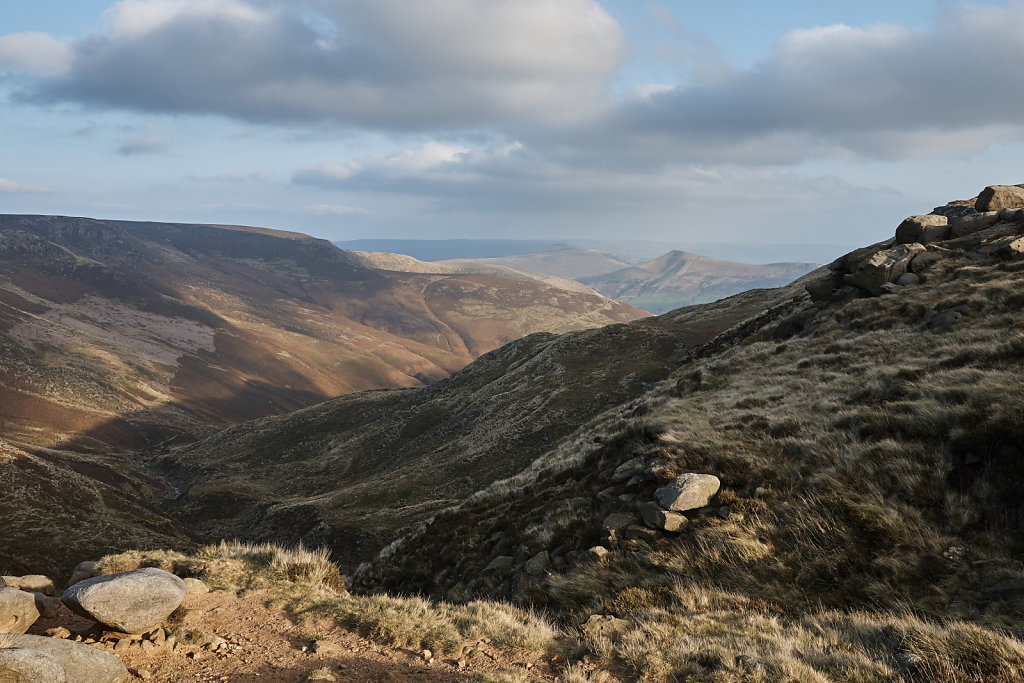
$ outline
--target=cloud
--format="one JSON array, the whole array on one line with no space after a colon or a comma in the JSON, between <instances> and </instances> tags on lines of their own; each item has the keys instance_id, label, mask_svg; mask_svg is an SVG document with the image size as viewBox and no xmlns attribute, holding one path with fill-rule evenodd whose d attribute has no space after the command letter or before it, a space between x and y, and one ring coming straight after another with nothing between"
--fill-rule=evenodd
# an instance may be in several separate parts
<instances>
[{"instance_id":1,"label":"cloud","mask_svg":"<svg viewBox=\"0 0 1024 683\"><path fill-rule=\"evenodd\" d=\"M149 154L159 154L168 151L168 145L164 142L155 138L144 136L139 136L123 142L118 148L118 153L125 156L131 156Z\"/></svg>"},{"instance_id":2,"label":"cloud","mask_svg":"<svg viewBox=\"0 0 1024 683\"><path fill-rule=\"evenodd\" d=\"M309 207L308 212L319 215L333 215L337 216L346 215L350 215L369 214L370 212L365 208L334 204L317 204Z\"/></svg>"},{"instance_id":3,"label":"cloud","mask_svg":"<svg viewBox=\"0 0 1024 683\"><path fill-rule=\"evenodd\" d=\"M19 193L42 194L52 194L56 191L49 188L21 183L0 177L0 193Z\"/></svg>"},{"instance_id":4,"label":"cloud","mask_svg":"<svg viewBox=\"0 0 1024 683\"><path fill-rule=\"evenodd\" d=\"M589 114L603 99L607 79L627 55L619 26L594 0L377 0L294 1L267 0L123 0L107 12L104 30L69 46L65 65L58 74L27 81L20 97L37 103L64 101L149 112L220 114L256 122L303 122L325 120L358 127L391 130L479 127L510 120L568 122ZM23 53L19 54L2 60L13 66L25 66Z\"/></svg>"},{"instance_id":5,"label":"cloud","mask_svg":"<svg viewBox=\"0 0 1024 683\"><path fill-rule=\"evenodd\" d=\"M6 65L45 76L57 76L68 72L74 60L74 54L69 44L44 33L30 32L0 36L0 65Z\"/></svg>"}]
</instances>

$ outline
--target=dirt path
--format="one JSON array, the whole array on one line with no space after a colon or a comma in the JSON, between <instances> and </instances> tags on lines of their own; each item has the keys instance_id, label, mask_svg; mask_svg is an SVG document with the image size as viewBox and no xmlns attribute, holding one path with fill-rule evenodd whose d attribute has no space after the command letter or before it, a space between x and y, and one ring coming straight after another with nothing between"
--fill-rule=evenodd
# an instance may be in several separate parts
<instances>
[{"instance_id":1,"label":"dirt path","mask_svg":"<svg viewBox=\"0 0 1024 683\"><path fill-rule=\"evenodd\" d=\"M240 597L229 591L216 591L203 595L189 595L183 605L186 614L176 623L179 635L189 631L218 636L227 642L217 651L179 641L173 649L166 644L157 646L139 639L118 645L121 634L97 630L94 623L76 616L61 607L55 619L40 619L29 632L45 636L48 629L67 628L71 639L94 640L93 645L117 654L133 674L133 680L196 682L204 681L271 681L284 683L311 680L367 682L457 682L473 680L475 672L514 670L527 673L530 681L556 681L555 667L537 658L512 657L487 643L471 644L476 653L439 653L428 663L421 652L378 645L330 622L298 624L286 611L274 605L274 596L263 591Z\"/></svg>"}]
</instances>

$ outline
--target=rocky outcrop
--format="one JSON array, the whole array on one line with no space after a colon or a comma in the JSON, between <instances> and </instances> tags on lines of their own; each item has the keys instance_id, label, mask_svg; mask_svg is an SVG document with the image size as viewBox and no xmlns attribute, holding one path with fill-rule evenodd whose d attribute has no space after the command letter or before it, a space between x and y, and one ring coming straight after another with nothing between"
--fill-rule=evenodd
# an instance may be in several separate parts
<instances>
[{"instance_id":1,"label":"rocky outcrop","mask_svg":"<svg viewBox=\"0 0 1024 683\"><path fill-rule=\"evenodd\" d=\"M856 268L846 280L847 283L870 294L877 295L882 293L882 287L887 283L893 283L906 273L913 258L925 251L925 246L915 243L913 244L900 244L888 249L879 251L871 255L859 263Z\"/></svg>"},{"instance_id":2,"label":"rocky outcrop","mask_svg":"<svg viewBox=\"0 0 1024 683\"><path fill-rule=\"evenodd\" d=\"M995 185L986 187L979 195L974 208L980 212L990 212L1005 209L1020 208L1024 207L1024 186Z\"/></svg>"},{"instance_id":3,"label":"rocky outcrop","mask_svg":"<svg viewBox=\"0 0 1024 683\"><path fill-rule=\"evenodd\" d=\"M688 473L677 477L666 485L658 489L655 493L656 500L665 510L681 512L705 507L720 487L720 481L716 476L707 474Z\"/></svg>"},{"instance_id":4,"label":"rocky outcrop","mask_svg":"<svg viewBox=\"0 0 1024 683\"><path fill-rule=\"evenodd\" d=\"M15 588L6 587L0 589L0 633L17 634L24 634L40 616L36 606L35 598L32 593L19 590Z\"/></svg>"},{"instance_id":5,"label":"rocky outcrop","mask_svg":"<svg viewBox=\"0 0 1024 683\"><path fill-rule=\"evenodd\" d=\"M126 633L142 633L158 627L183 601L187 593L186 585L182 579L160 569L146 568L132 571L84 580L67 589L62 596L64 604L80 615Z\"/></svg>"},{"instance_id":6,"label":"rocky outcrop","mask_svg":"<svg viewBox=\"0 0 1024 683\"><path fill-rule=\"evenodd\" d=\"M949 237L949 221L946 216L934 215L919 215L907 217L898 227L896 233L896 243L904 244L920 243L924 244L943 240Z\"/></svg>"},{"instance_id":7,"label":"rocky outcrop","mask_svg":"<svg viewBox=\"0 0 1024 683\"><path fill-rule=\"evenodd\" d=\"M6 680L3 676L5 667L33 683L40 681L50 682L71 681L78 683L121 683L129 678L127 668L115 655L77 642L34 635L14 635L6 637L7 647L0 651L0 680Z\"/></svg>"}]
</instances>

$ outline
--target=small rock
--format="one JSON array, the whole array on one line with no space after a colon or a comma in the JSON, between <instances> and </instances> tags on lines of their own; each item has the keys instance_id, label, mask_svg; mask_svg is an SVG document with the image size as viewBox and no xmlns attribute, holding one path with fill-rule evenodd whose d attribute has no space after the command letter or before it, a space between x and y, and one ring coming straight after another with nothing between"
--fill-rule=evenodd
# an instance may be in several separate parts
<instances>
[{"instance_id":1,"label":"small rock","mask_svg":"<svg viewBox=\"0 0 1024 683\"><path fill-rule=\"evenodd\" d=\"M59 610L62 604L59 598L48 596L42 593L34 592L32 594L34 598L36 607L42 617L47 618L56 618Z\"/></svg>"},{"instance_id":2,"label":"small rock","mask_svg":"<svg viewBox=\"0 0 1024 683\"><path fill-rule=\"evenodd\" d=\"M603 529L606 534L610 536L620 536L626 527L634 523L636 519L633 515L625 513L612 513L606 517L602 524Z\"/></svg>"},{"instance_id":3,"label":"small rock","mask_svg":"<svg viewBox=\"0 0 1024 683\"><path fill-rule=\"evenodd\" d=\"M645 465L644 460L640 458L634 458L623 463L616 468L612 474L611 481L616 483L628 480L636 473L644 469Z\"/></svg>"},{"instance_id":4,"label":"small rock","mask_svg":"<svg viewBox=\"0 0 1024 683\"><path fill-rule=\"evenodd\" d=\"M717 516L722 519L728 520L731 514L731 506L721 506L717 512Z\"/></svg>"},{"instance_id":5,"label":"small rock","mask_svg":"<svg viewBox=\"0 0 1024 683\"><path fill-rule=\"evenodd\" d=\"M927 322L927 327L934 330L942 331L950 329L957 320L961 318L963 314L958 311L948 311L933 318Z\"/></svg>"},{"instance_id":6,"label":"small rock","mask_svg":"<svg viewBox=\"0 0 1024 683\"><path fill-rule=\"evenodd\" d=\"M980 212L992 212L1007 209L1024 207L1024 188L1011 185L996 185L986 187L979 195L974 208Z\"/></svg>"},{"instance_id":7,"label":"small rock","mask_svg":"<svg viewBox=\"0 0 1024 683\"><path fill-rule=\"evenodd\" d=\"M133 673L139 678L143 680L150 680L153 674L148 670L135 670Z\"/></svg>"},{"instance_id":8,"label":"small rock","mask_svg":"<svg viewBox=\"0 0 1024 683\"><path fill-rule=\"evenodd\" d=\"M52 638L66 639L70 637L71 633L67 628L63 627L55 627L45 631L46 635Z\"/></svg>"},{"instance_id":9,"label":"small rock","mask_svg":"<svg viewBox=\"0 0 1024 683\"><path fill-rule=\"evenodd\" d=\"M896 280L896 284L900 286L911 286L919 284L921 280L919 276L911 272L907 272L902 275Z\"/></svg>"},{"instance_id":10,"label":"small rock","mask_svg":"<svg viewBox=\"0 0 1024 683\"><path fill-rule=\"evenodd\" d=\"M644 523L653 529L657 529L674 533L681 531L688 521L686 517L677 512L666 511L659 504L652 502L642 504L639 508L639 511Z\"/></svg>"},{"instance_id":11,"label":"small rock","mask_svg":"<svg viewBox=\"0 0 1024 683\"><path fill-rule=\"evenodd\" d=\"M524 571L533 576L539 576L545 572L551 565L550 556L548 551L542 551L534 556L524 564Z\"/></svg>"},{"instance_id":12,"label":"small rock","mask_svg":"<svg viewBox=\"0 0 1024 683\"><path fill-rule=\"evenodd\" d=\"M665 486L658 489L655 493L656 500L666 510L682 512L706 506L710 500L720 488L720 480L713 475L692 473L687 473L676 478Z\"/></svg>"},{"instance_id":13,"label":"small rock","mask_svg":"<svg viewBox=\"0 0 1024 683\"><path fill-rule=\"evenodd\" d=\"M182 603L186 594L186 587L181 579L167 572L154 568L145 568L132 571L84 580L67 589L62 596L63 602L75 613L126 633L139 633L152 630Z\"/></svg>"},{"instance_id":14,"label":"small rock","mask_svg":"<svg viewBox=\"0 0 1024 683\"><path fill-rule=\"evenodd\" d=\"M75 566L73 570L72 575L67 584L69 587L83 580L97 576L97 572L98 562L94 561L84 561Z\"/></svg>"},{"instance_id":15,"label":"small rock","mask_svg":"<svg viewBox=\"0 0 1024 683\"><path fill-rule=\"evenodd\" d=\"M601 560L610 554L610 550L603 546L597 545L599 546L594 546L588 549L587 554L592 560Z\"/></svg>"},{"instance_id":16,"label":"small rock","mask_svg":"<svg viewBox=\"0 0 1024 683\"><path fill-rule=\"evenodd\" d=\"M943 256L936 252L931 251L920 253L911 260L909 267L912 273L919 274L935 263L943 260Z\"/></svg>"},{"instance_id":17,"label":"small rock","mask_svg":"<svg viewBox=\"0 0 1024 683\"><path fill-rule=\"evenodd\" d=\"M19 577L9 576L1 577L8 587L16 588L28 592L37 592L42 593L47 596L56 596L56 590L53 580L43 575L27 575Z\"/></svg>"},{"instance_id":18,"label":"small rock","mask_svg":"<svg viewBox=\"0 0 1024 683\"><path fill-rule=\"evenodd\" d=\"M425 649L421 651L421 655L424 661L429 661L433 659L433 654L430 649Z\"/></svg>"},{"instance_id":19,"label":"small rock","mask_svg":"<svg viewBox=\"0 0 1024 683\"><path fill-rule=\"evenodd\" d=\"M206 594L210 592L209 588L202 580L190 577L183 579L186 589L186 595L193 595Z\"/></svg>"},{"instance_id":20,"label":"small rock","mask_svg":"<svg viewBox=\"0 0 1024 683\"><path fill-rule=\"evenodd\" d=\"M0 588L0 633L21 634L25 633L40 616L35 604L35 598L33 594L13 588Z\"/></svg>"},{"instance_id":21,"label":"small rock","mask_svg":"<svg viewBox=\"0 0 1024 683\"><path fill-rule=\"evenodd\" d=\"M482 570L485 572L489 572L504 573L511 569L514 564L514 557L504 555L500 555L491 560L491 562Z\"/></svg>"}]
</instances>

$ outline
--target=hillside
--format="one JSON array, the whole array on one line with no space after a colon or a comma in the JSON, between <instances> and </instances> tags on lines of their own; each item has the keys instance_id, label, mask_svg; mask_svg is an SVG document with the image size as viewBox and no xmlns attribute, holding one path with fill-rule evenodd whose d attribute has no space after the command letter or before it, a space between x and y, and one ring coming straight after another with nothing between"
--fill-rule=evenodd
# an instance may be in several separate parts
<instances>
[{"instance_id":1,"label":"hillside","mask_svg":"<svg viewBox=\"0 0 1024 683\"><path fill-rule=\"evenodd\" d=\"M568 278L516 270L508 267L484 262L470 260L431 262L419 260L407 255L384 252L351 252L352 256L368 267L383 270L411 273L452 274L493 274L510 279L543 284L569 291L587 294L596 293L592 289L576 281Z\"/></svg>"},{"instance_id":2,"label":"hillside","mask_svg":"<svg viewBox=\"0 0 1024 683\"><path fill-rule=\"evenodd\" d=\"M576 656L640 680L842 680L1015 681L1024 675L1022 609L1020 443L1024 440L1024 321L1024 212L1014 206L989 212L985 193L977 202L957 202L901 224L896 238L846 255L796 284L777 290L759 291L629 324L562 336L534 335L486 355L461 372L431 387L356 395L228 431L163 456L155 464L184 490L175 509L203 534L327 542L344 570L405 528L410 531L354 572L357 590L426 595L459 603L483 597L542 607L578 640ZM671 516L665 509L693 474L715 476L720 483Z\"/></svg>"},{"instance_id":3,"label":"hillside","mask_svg":"<svg viewBox=\"0 0 1024 683\"><path fill-rule=\"evenodd\" d=\"M550 248L529 252L496 257L471 259L476 262L508 267L517 270L576 279L596 276L621 269L634 263L616 254L590 249L557 245ZM448 259L445 263L459 263L465 259Z\"/></svg>"},{"instance_id":4,"label":"hillside","mask_svg":"<svg viewBox=\"0 0 1024 683\"><path fill-rule=\"evenodd\" d=\"M629 302L652 313L662 313L682 306L709 302L749 289L778 287L788 283L818 267L816 263L778 263L757 265L718 260L682 251L673 251L653 260L611 272L582 277L580 281L607 296Z\"/></svg>"},{"instance_id":5,"label":"hillside","mask_svg":"<svg viewBox=\"0 0 1024 683\"><path fill-rule=\"evenodd\" d=\"M485 274L406 273L373 269L357 256L306 235L257 228L110 221L44 216L0 216L0 423L6 438L40 445L93 450L145 448L172 438L208 433L213 427L296 409L335 396L375 387L418 386L438 381L481 354L524 335L539 331L561 332L639 318L643 312L593 294Z\"/></svg>"}]
</instances>

